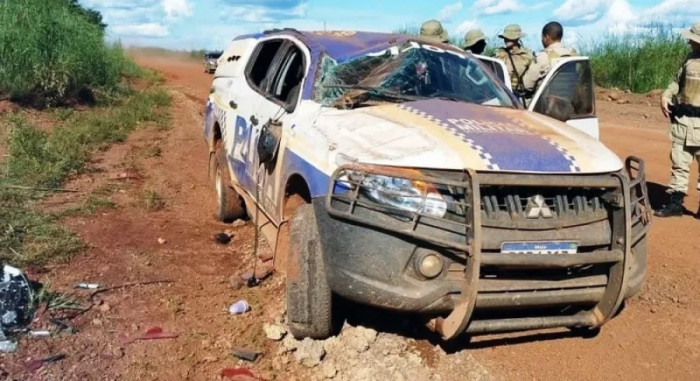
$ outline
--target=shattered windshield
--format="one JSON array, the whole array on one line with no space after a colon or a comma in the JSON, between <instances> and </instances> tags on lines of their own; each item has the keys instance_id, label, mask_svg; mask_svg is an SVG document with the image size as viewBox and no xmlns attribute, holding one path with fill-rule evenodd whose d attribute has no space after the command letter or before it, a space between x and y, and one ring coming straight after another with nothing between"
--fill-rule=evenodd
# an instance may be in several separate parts
<instances>
[{"instance_id":1,"label":"shattered windshield","mask_svg":"<svg viewBox=\"0 0 700 381\"><path fill-rule=\"evenodd\" d=\"M322 60L320 73L316 81L316 100L327 106L351 107L370 99L377 101L402 102L419 99L439 98L492 106L513 107L513 103L506 90L490 77L482 68L477 61L466 54L412 41L407 41L384 50L372 53L341 63L337 63L327 56Z\"/></svg>"}]
</instances>

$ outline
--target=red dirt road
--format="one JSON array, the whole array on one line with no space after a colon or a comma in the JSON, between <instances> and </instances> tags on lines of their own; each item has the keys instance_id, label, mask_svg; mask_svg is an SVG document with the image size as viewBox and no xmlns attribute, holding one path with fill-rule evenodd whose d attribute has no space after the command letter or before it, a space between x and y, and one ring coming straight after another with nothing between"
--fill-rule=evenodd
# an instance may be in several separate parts
<instances>
[{"instance_id":1,"label":"red dirt road","mask_svg":"<svg viewBox=\"0 0 700 381\"><path fill-rule=\"evenodd\" d=\"M87 253L66 265L57 266L38 276L58 289L68 290L73 283L85 281L114 284L148 280L169 279L175 283L130 288L101 295L103 302L85 315L80 334L45 340L23 340L19 354L0 358L2 368L21 379L107 379L142 380L216 379L221 369L239 364L230 354L233 347L244 346L265 351L268 355L252 367L256 373L275 380L307 379L305 371L291 364L281 372L272 368L276 344L265 341L261 323L273 321L282 309L283 280L275 277L260 288L231 290L228 277L250 268L252 261L252 226L234 228L234 243L229 246L217 246L211 235L232 227L214 222L214 192L207 177L206 147L201 132L203 106L212 81L198 62L183 58L135 55L140 64L161 71L174 98L172 131L140 130L125 143L114 147L95 158L95 172L74 180L70 187L88 190L108 188L119 208L70 219L67 224L91 245ZM624 379L647 380L665 379L700 380L700 220L686 216L669 220L655 220L651 231L649 275L642 294L628 303L626 309L594 338L587 339L556 331L474 338L458 350L470 352L496 379ZM598 102L603 141L621 156L637 155L645 159L654 205L663 202L660 184L665 184L669 174L667 123L660 117L654 97L624 95L631 103L622 105L602 100ZM155 325L180 334L178 339L120 346L122 336L132 337ZM33 375L25 373L22 366L29 357L45 356L64 351L69 358ZM164 197L165 209L150 212L142 206L145 190L154 190ZM247 299L254 308L248 315L230 317L225 308L237 299ZM125 169L136 170L142 178L127 182L110 180L111 175ZM698 205L698 194L693 188L685 206L694 211ZM52 206L79 201L69 195L50 200ZM452 379L459 379L459 365L447 365L455 372ZM162 150L159 155L148 154L154 144ZM427 341L419 343L422 348L431 345ZM160 245L156 239L163 238L168 242Z\"/></svg>"}]
</instances>

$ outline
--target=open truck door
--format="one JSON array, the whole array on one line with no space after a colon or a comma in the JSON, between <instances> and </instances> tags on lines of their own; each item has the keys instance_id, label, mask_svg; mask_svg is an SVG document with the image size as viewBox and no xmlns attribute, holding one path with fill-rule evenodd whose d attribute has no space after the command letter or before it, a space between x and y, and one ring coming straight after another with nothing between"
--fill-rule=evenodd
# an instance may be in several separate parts
<instances>
[{"instance_id":1,"label":"open truck door","mask_svg":"<svg viewBox=\"0 0 700 381\"><path fill-rule=\"evenodd\" d=\"M478 55L473 55L477 58L493 72L506 86L510 90L512 90L512 86L509 74L505 63L500 60L495 58Z\"/></svg>"},{"instance_id":2,"label":"open truck door","mask_svg":"<svg viewBox=\"0 0 700 381\"><path fill-rule=\"evenodd\" d=\"M589 59L585 57L572 57L562 59L556 62L537 90L528 107L529 111L540 113L564 122L594 137L599 140L599 123L595 111L595 100L593 76Z\"/></svg>"}]
</instances>

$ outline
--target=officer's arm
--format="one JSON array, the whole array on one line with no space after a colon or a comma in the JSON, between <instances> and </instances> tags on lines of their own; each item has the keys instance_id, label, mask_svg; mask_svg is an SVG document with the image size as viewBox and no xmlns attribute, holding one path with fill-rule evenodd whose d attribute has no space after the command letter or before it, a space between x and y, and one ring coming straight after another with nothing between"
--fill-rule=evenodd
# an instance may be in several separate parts
<instances>
[{"instance_id":1,"label":"officer's arm","mask_svg":"<svg viewBox=\"0 0 700 381\"><path fill-rule=\"evenodd\" d=\"M671 102L672 98L677 95L678 95L679 91L679 82L683 71L683 67L680 67L682 68L678 71L677 75L672 83L670 83L666 90L663 92L662 96L662 100L669 102Z\"/></svg>"},{"instance_id":2,"label":"officer's arm","mask_svg":"<svg viewBox=\"0 0 700 381\"><path fill-rule=\"evenodd\" d=\"M534 91L538 87L540 82L544 79L550 70L549 59L545 53L540 53L535 56L534 60L528 69L523 76L523 84L526 90L530 91Z\"/></svg>"}]
</instances>

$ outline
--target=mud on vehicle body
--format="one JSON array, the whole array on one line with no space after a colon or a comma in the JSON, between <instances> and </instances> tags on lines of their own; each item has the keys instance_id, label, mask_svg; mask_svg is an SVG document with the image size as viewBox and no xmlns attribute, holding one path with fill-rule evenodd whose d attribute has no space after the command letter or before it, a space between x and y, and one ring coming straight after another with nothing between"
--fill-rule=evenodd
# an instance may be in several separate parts
<instances>
[{"instance_id":1,"label":"mud on vehicle body","mask_svg":"<svg viewBox=\"0 0 700 381\"><path fill-rule=\"evenodd\" d=\"M338 296L357 302L424 316L429 327L448 339L469 334L561 327L595 330L613 317L625 300L638 292L645 276L649 222L643 161L633 157L624 163L599 142L590 64L585 57L564 59L555 66L532 99L530 110L523 109L490 63L448 45L436 44L412 36L359 32L302 32L286 29L239 37L224 51L207 106L204 132L210 148L210 173L216 178L221 217L252 216L275 252L275 267L287 274L287 304L291 331L297 337L323 338L332 334L335 321L334 298Z\"/></svg>"}]
</instances>

